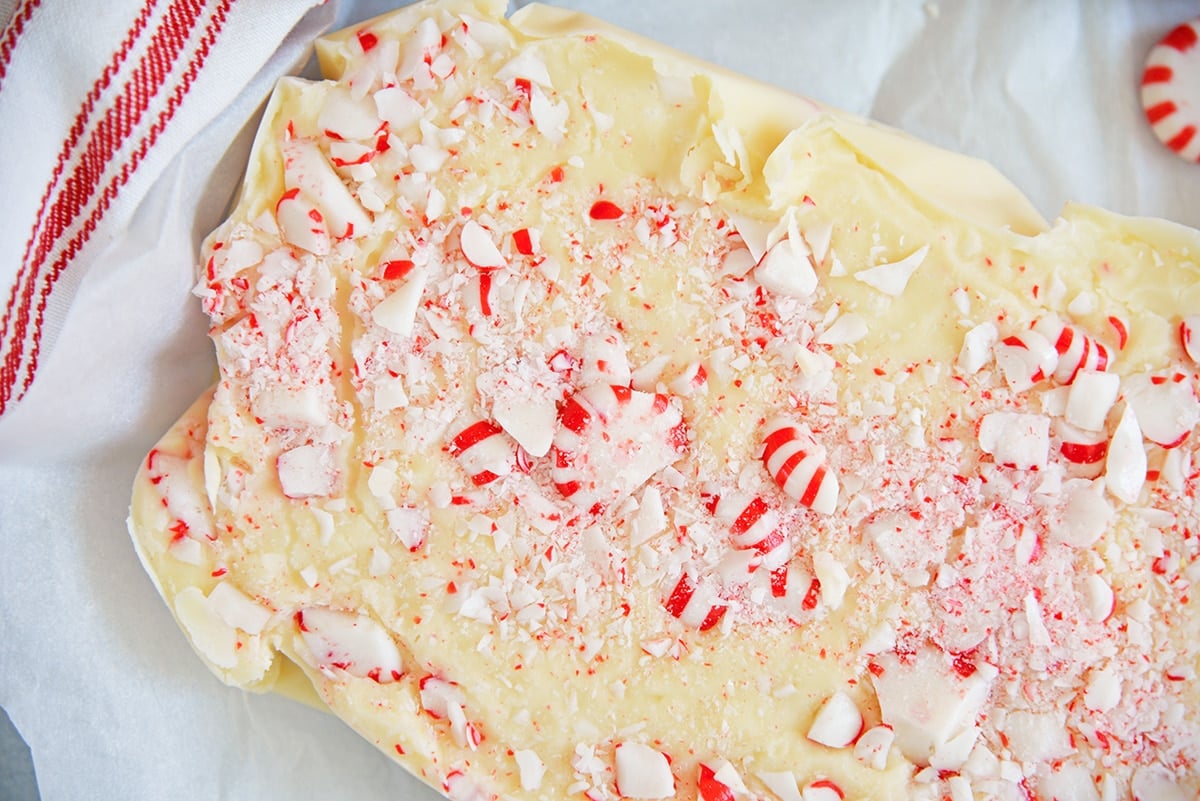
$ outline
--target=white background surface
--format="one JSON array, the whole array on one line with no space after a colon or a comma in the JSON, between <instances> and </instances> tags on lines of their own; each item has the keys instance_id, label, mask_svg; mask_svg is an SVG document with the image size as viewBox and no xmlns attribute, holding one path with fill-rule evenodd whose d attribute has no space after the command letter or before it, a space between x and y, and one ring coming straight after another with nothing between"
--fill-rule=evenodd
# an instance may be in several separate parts
<instances>
[{"instance_id":1,"label":"white background surface","mask_svg":"<svg viewBox=\"0 0 1200 801\"><path fill-rule=\"evenodd\" d=\"M84 282L56 348L25 401L0 422L0 702L31 744L45 801L65 799L436 799L335 719L281 699L250 695L221 686L193 655L136 559L124 525L131 479L147 449L209 381L214 367L198 304L189 294L196 243L218 221L211 210L197 215L198 202L215 209L231 193L249 141L243 135L215 172L210 158L186 154L146 201L127 237L114 245ZM924 3L913 0L777 0L576 0L567 4L764 81L904 129L931 142L989 160L1025 191L1048 219L1069 199L1200 226L1200 165L1186 164L1158 144L1143 121L1137 90L1145 52L1168 28L1200 13L1197 1ZM392 4L377 1L339 4L339 22L347 24L385 10ZM222 150L247 115L244 110L221 119L210 133Z\"/></svg>"}]
</instances>

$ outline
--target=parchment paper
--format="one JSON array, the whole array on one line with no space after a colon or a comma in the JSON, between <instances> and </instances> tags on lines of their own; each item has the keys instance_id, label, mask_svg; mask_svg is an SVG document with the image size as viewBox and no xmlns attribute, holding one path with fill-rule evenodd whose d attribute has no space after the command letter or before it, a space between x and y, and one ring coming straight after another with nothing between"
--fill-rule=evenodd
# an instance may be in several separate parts
<instances>
[{"instance_id":1,"label":"parchment paper","mask_svg":"<svg viewBox=\"0 0 1200 801\"><path fill-rule=\"evenodd\" d=\"M256 799L437 799L334 718L280 698L250 695L221 685L192 653L137 561L124 526L131 478L148 448L211 379L214 367L198 304L190 295L195 248L234 189L261 92L232 107L165 173L128 231L87 275L57 345L25 400L0 424L0 701L31 746L43 799ZM876 118L940 145L989 160L1025 191L1049 220L1068 199L1200 226L1200 165L1186 164L1157 143L1142 117L1137 88L1145 55L1159 35L1200 12L1197 2L918 2L914 0L789 0L652 0L574 0L565 3L703 58L835 106ZM377 0L336 5L337 26L364 19L393 5Z\"/></svg>"}]
</instances>

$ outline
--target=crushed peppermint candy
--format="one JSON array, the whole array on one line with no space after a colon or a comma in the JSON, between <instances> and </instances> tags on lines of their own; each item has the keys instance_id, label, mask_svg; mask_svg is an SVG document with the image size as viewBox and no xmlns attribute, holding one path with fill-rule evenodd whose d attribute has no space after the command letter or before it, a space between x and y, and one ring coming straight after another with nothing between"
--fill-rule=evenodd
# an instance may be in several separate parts
<instances>
[{"instance_id":1,"label":"crushed peppermint candy","mask_svg":"<svg viewBox=\"0 0 1200 801\"><path fill-rule=\"evenodd\" d=\"M553 46L521 42L504 24L432 5L405 23L371 22L339 45L345 73L267 125L278 181L209 238L198 288L221 366L205 430L151 452L143 472L162 558L200 577L175 599L180 622L221 676L258 681L280 647L331 697L397 716L414 709L428 732L387 746L405 764L434 764L427 774L451 798L475 801L523 791L526 797L827 801L870 795L865 773L915 798L1189 798L1195 795L1200 729L1194 706L1200 534L1196 494L1200 403L1195 314L1150 315L1103 283L1110 271L1062 247L1050 266L956 221L870 200L871 168L855 160L836 181L820 178L823 137L802 141L815 173L802 192L785 180L767 205L738 209L729 191L753 185L747 135L725 118L702 126L718 161L701 165L703 147L673 155L687 190L628 172L608 154L670 151L681 119L708 119L709 101L694 82L652 68L628 92L684 116L642 121L594 75L568 79ZM615 45L592 36L573 43L601 64ZM735 742L759 729L780 748L738 751ZM763 170L774 181L784 149Z\"/></svg>"}]
</instances>

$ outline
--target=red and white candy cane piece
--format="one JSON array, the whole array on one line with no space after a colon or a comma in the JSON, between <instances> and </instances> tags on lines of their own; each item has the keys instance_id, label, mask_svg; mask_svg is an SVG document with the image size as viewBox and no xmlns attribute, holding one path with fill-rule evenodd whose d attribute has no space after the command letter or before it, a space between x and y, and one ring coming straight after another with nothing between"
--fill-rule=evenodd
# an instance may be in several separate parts
<instances>
[{"instance_id":1,"label":"red and white candy cane piece","mask_svg":"<svg viewBox=\"0 0 1200 801\"><path fill-rule=\"evenodd\" d=\"M1128 403L1132 408L1145 438L1166 449L1178 447L1187 439L1200 420L1200 403L1189 381L1181 373L1170 376L1140 374L1127 377L1123 383L1123 392Z\"/></svg>"},{"instance_id":2,"label":"red and white candy cane piece","mask_svg":"<svg viewBox=\"0 0 1200 801\"><path fill-rule=\"evenodd\" d=\"M331 251L331 237L324 216L311 199L297 188L292 188L283 193L276 205L275 213L278 226L285 242L319 256L328 255Z\"/></svg>"},{"instance_id":3,"label":"red and white candy cane piece","mask_svg":"<svg viewBox=\"0 0 1200 801\"><path fill-rule=\"evenodd\" d=\"M782 611L790 620L797 621L806 613L815 610L820 601L821 583L816 577L792 560L790 563L772 569L769 574L770 605Z\"/></svg>"},{"instance_id":4,"label":"red and white candy cane piece","mask_svg":"<svg viewBox=\"0 0 1200 801\"><path fill-rule=\"evenodd\" d=\"M369 678L379 683L387 683L399 680L403 670L402 660L398 648L386 629L370 617L354 613L319 607L310 607L297 612L294 617L302 639L309 652L313 664L323 672L342 671L358 678Z\"/></svg>"},{"instance_id":5,"label":"red and white candy cane piece","mask_svg":"<svg viewBox=\"0 0 1200 801\"><path fill-rule=\"evenodd\" d=\"M637 391L625 386L598 383L582 390L566 401L558 415L559 428L553 437L551 477L557 489L572 502L595 513L629 496L656 473L676 461L687 450L689 434L680 411L667 395Z\"/></svg>"},{"instance_id":6,"label":"red and white candy cane piece","mask_svg":"<svg viewBox=\"0 0 1200 801\"><path fill-rule=\"evenodd\" d=\"M167 529L173 533L172 544L186 537L201 542L216 539L213 524L210 504L194 479L193 473L195 461L185 454L171 454L156 448L150 451L146 461L146 473L150 482L155 486L168 513L174 519Z\"/></svg>"},{"instance_id":7,"label":"red and white candy cane piece","mask_svg":"<svg viewBox=\"0 0 1200 801\"><path fill-rule=\"evenodd\" d=\"M517 453L516 443L496 424L488 420L478 420L461 429L450 441L448 448L451 454L457 458L476 486L483 486L511 473L516 463Z\"/></svg>"},{"instance_id":8,"label":"red and white candy cane piece","mask_svg":"<svg viewBox=\"0 0 1200 801\"><path fill-rule=\"evenodd\" d=\"M506 265L506 260L498 248L489 230L474 220L468 220L462 227L460 234L460 247L463 255L470 264L479 269L484 270L500 269Z\"/></svg>"},{"instance_id":9,"label":"red and white candy cane piece","mask_svg":"<svg viewBox=\"0 0 1200 801\"><path fill-rule=\"evenodd\" d=\"M889 724L880 724L864 731L855 742L853 753L855 759L866 766L875 770L883 770L886 766L889 752L895 737L894 729Z\"/></svg>"},{"instance_id":10,"label":"red and white candy cane piece","mask_svg":"<svg viewBox=\"0 0 1200 801\"><path fill-rule=\"evenodd\" d=\"M728 610L728 604L720 598L716 590L708 586L699 586L694 578L686 570L680 577L670 594L663 602L668 613L682 622L701 631L706 631L716 626Z\"/></svg>"},{"instance_id":11,"label":"red and white candy cane piece","mask_svg":"<svg viewBox=\"0 0 1200 801\"><path fill-rule=\"evenodd\" d=\"M450 801L494 801L495 796L483 789L472 779L460 770L455 769L448 772L442 782L442 791Z\"/></svg>"},{"instance_id":12,"label":"red and white candy cane piece","mask_svg":"<svg viewBox=\"0 0 1200 801\"><path fill-rule=\"evenodd\" d=\"M493 297L493 290L495 283L493 270L481 270L469 280L466 286L466 305L469 310L485 318L492 316L494 312Z\"/></svg>"},{"instance_id":13,"label":"red and white candy cane piece","mask_svg":"<svg viewBox=\"0 0 1200 801\"><path fill-rule=\"evenodd\" d=\"M801 790L802 801L842 801L845 797L845 792L836 782L822 777L807 784Z\"/></svg>"},{"instance_id":14,"label":"red and white candy cane piece","mask_svg":"<svg viewBox=\"0 0 1200 801\"><path fill-rule=\"evenodd\" d=\"M763 566L770 570L784 563L789 555L785 536L779 525L779 514L760 496L752 496L737 492L731 492L719 497L713 507L714 516L728 527L731 541L735 548L754 550L762 559Z\"/></svg>"},{"instance_id":15,"label":"red and white candy cane piece","mask_svg":"<svg viewBox=\"0 0 1200 801\"><path fill-rule=\"evenodd\" d=\"M1179 328L1180 342L1187 356L1196 364L1200 364L1200 315L1189 315L1180 322Z\"/></svg>"},{"instance_id":16,"label":"red and white candy cane piece","mask_svg":"<svg viewBox=\"0 0 1200 801\"><path fill-rule=\"evenodd\" d=\"M1200 77L1200 17L1184 23L1173 29L1149 52L1142 78L1141 99L1146 117L1156 136L1165 146L1186 160L1195 162L1200 161Z\"/></svg>"},{"instance_id":17,"label":"red and white candy cane piece","mask_svg":"<svg viewBox=\"0 0 1200 801\"><path fill-rule=\"evenodd\" d=\"M762 458L768 472L784 492L804 505L822 514L831 514L836 507L839 489L837 479L825 463L825 448L819 444L808 427L781 415L769 422L764 433L764 449Z\"/></svg>"},{"instance_id":18,"label":"red and white candy cane piece","mask_svg":"<svg viewBox=\"0 0 1200 801\"><path fill-rule=\"evenodd\" d=\"M688 397L704 388L707 383L707 372L703 364L699 362L692 362L675 378L668 384L670 391L677 395Z\"/></svg>"},{"instance_id":19,"label":"red and white candy cane piece","mask_svg":"<svg viewBox=\"0 0 1200 801\"><path fill-rule=\"evenodd\" d=\"M425 712L437 720L444 720L449 723L454 741L461 747L466 747L474 750L483 740L482 732L475 724L468 720L465 710L466 704L465 698L458 684L432 675L423 676L419 682L419 696L421 705Z\"/></svg>"},{"instance_id":20,"label":"red and white candy cane piece","mask_svg":"<svg viewBox=\"0 0 1200 801\"><path fill-rule=\"evenodd\" d=\"M736 801L738 792L743 793L747 792L747 788L734 767L727 760L707 760L700 763L697 780L697 787L701 801Z\"/></svg>"},{"instance_id":21,"label":"red and white candy cane piece","mask_svg":"<svg viewBox=\"0 0 1200 801\"><path fill-rule=\"evenodd\" d=\"M1020 392L1030 388L1053 375L1058 363L1058 354L1053 343L1040 333L1031 329L1004 337L996 344L995 351L996 361L1008 385L1015 391Z\"/></svg>"},{"instance_id":22,"label":"red and white candy cane piece","mask_svg":"<svg viewBox=\"0 0 1200 801\"><path fill-rule=\"evenodd\" d=\"M363 235L369 228L371 219L331 165L315 141L308 139L289 139L282 144L282 154L284 162L284 185L290 190L299 189L302 195L310 200L323 216L327 230L333 238L342 239Z\"/></svg>"},{"instance_id":23,"label":"red and white candy cane piece","mask_svg":"<svg viewBox=\"0 0 1200 801\"><path fill-rule=\"evenodd\" d=\"M1052 373L1053 378L1060 383L1071 384L1080 371L1105 371L1110 363L1108 349L1101 343L1086 334L1076 326L1068 324L1053 316L1046 316L1036 322L1034 329L1052 343L1058 356L1058 361Z\"/></svg>"},{"instance_id":24,"label":"red and white candy cane piece","mask_svg":"<svg viewBox=\"0 0 1200 801\"><path fill-rule=\"evenodd\" d=\"M1086 431L1059 420L1056 424L1056 432L1061 440L1060 451L1064 459L1072 464L1084 466L1098 466L1103 462L1108 450L1107 435L1101 431Z\"/></svg>"},{"instance_id":25,"label":"red and white candy cane piece","mask_svg":"<svg viewBox=\"0 0 1200 801\"><path fill-rule=\"evenodd\" d=\"M809 740L831 748L844 748L853 743L863 731L863 717L855 701L843 691L838 690L825 699L818 711L806 735Z\"/></svg>"}]
</instances>

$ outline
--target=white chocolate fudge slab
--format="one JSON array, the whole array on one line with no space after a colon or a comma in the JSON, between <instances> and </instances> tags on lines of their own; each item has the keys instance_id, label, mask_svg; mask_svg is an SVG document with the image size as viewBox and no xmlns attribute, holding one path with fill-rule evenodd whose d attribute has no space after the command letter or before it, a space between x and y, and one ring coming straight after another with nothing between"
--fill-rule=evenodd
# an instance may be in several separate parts
<instances>
[{"instance_id":1,"label":"white chocolate fudge slab","mask_svg":"<svg viewBox=\"0 0 1200 801\"><path fill-rule=\"evenodd\" d=\"M130 528L143 562L198 654L224 682L322 703L383 751L453 799L1120 799L1191 799L1200 791L1200 734L1197 471L1200 233L1171 224L1069 206L1051 228L991 168L712 68L586 18L532 5L507 22L500 3L443 2L412 7L319 42L326 82L282 81L267 108L235 209L205 243L197 294L211 320L220 378L149 455L135 485Z\"/></svg>"}]
</instances>

